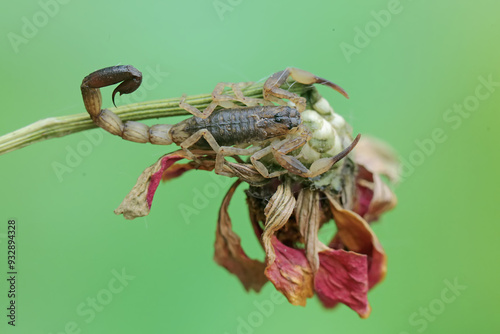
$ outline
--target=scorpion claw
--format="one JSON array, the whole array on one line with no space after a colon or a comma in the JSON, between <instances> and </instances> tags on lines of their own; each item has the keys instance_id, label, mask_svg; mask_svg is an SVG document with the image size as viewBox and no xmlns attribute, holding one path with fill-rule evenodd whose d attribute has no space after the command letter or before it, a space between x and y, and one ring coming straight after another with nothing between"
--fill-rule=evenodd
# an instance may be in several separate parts
<instances>
[{"instance_id":1,"label":"scorpion claw","mask_svg":"<svg viewBox=\"0 0 500 334\"><path fill-rule=\"evenodd\" d=\"M343 95L344 97L349 98L349 97L346 91L336 84L326 79L317 76L307 71L295 68L290 68L289 71L291 77L301 83L306 84L313 84L317 83L318 84L325 85L333 89Z\"/></svg>"},{"instance_id":2,"label":"scorpion claw","mask_svg":"<svg viewBox=\"0 0 500 334\"><path fill-rule=\"evenodd\" d=\"M263 94L265 99L281 104L284 102L279 99L288 99L297 105L299 112L305 111L305 99L280 87L287 81L288 77L292 77L296 81L304 85L321 84L332 88L348 99L348 95L341 87L330 81L317 76L307 71L291 67L274 74L264 83Z\"/></svg>"}]
</instances>

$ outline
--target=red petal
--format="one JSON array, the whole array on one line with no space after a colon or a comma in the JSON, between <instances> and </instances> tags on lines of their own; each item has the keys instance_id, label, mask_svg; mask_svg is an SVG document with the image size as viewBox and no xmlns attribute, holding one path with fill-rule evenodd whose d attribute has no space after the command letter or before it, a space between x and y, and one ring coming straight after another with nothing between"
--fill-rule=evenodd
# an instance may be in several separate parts
<instances>
[{"instance_id":1,"label":"red petal","mask_svg":"<svg viewBox=\"0 0 500 334\"><path fill-rule=\"evenodd\" d=\"M164 171L174 164L177 161L184 159L184 156L178 155L168 155L163 157L161 161L161 167L155 174L151 175L149 187L148 186L147 201L148 207L151 208L153 198L157 188L162 178Z\"/></svg>"},{"instance_id":2,"label":"red petal","mask_svg":"<svg viewBox=\"0 0 500 334\"><path fill-rule=\"evenodd\" d=\"M384 183L379 175L373 173L362 165L358 165L357 186L356 202L354 206L354 211L362 217L369 223L378 220L381 215L385 212L393 209L397 203L396 197L390 188Z\"/></svg>"},{"instance_id":3,"label":"red petal","mask_svg":"<svg viewBox=\"0 0 500 334\"><path fill-rule=\"evenodd\" d=\"M210 171L214 169L214 165L209 166L205 165L200 165L194 162L188 162L190 163L182 164L176 164L165 170L162 176L162 181L168 181L175 178L179 177L185 173L186 172L194 169L197 170L201 170Z\"/></svg>"},{"instance_id":4,"label":"red petal","mask_svg":"<svg viewBox=\"0 0 500 334\"><path fill-rule=\"evenodd\" d=\"M337 234L334 238L338 243L338 238L350 250L360 254L364 254L368 256L368 262L369 288L371 288L385 277L387 268L386 263L386 255L378 239L366 221L360 216L354 212L342 208L335 200L331 194L325 192L330 202L333 216L338 230Z\"/></svg>"},{"instance_id":5,"label":"red petal","mask_svg":"<svg viewBox=\"0 0 500 334\"><path fill-rule=\"evenodd\" d=\"M188 163L189 164L176 164L165 170L162 176L162 181L167 181L178 177L188 171L196 168L197 167L193 165Z\"/></svg>"},{"instance_id":6,"label":"red petal","mask_svg":"<svg viewBox=\"0 0 500 334\"><path fill-rule=\"evenodd\" d=\"M363 217L367 214L369 210L370 204L373 198L373 190L367 187L363 186L358 183L357 186L357 202L353 211Z\"/></svg>"},{"instance_id":7,"label":"red petal","mask_svg":"<svg viewBox=\"0 0 500 334\"><path fill-rule=\"evenodd\" d=\"M299 250L288 247L283 244L273 235L271 242L275 252L276 257L273 263L267 266L265 273L269 280L275 285L276 289L283 293L291 304L305 306L307 298L313 297L313 274L303 250Z\"/></svg>"},{"instance_id":8,"label":"red petal","mask_svg":"<svg viewBox=\"0 0 500 334\"><path fill-rule=\"evenodd\" d=\"M330 308L335 306L339 302L345 304L358 313L360 317L365 318L369 316L371 309L368 303L367 297L368 287L368 265L366 255L359 254L342 250L335 250L329 249L324 251L319 252L320 266L318 271L315 276L314 283L316 293L324 306Z\"/></svg>"},{"instance_id":9,"label":"red petal","mask_svg":"<svg viewBox=\"0 0 500 334\"><path fill-rule=\"evenodd\" d=\"M116 214L123 214L126 219L133 219L137 217L145 216L149 214L153 198L164 171L177 161L186 157L182 151L178 151L164 156L159 159L152 165L145 169L138 178L135 185L119 206L115 211Z\"/></svg>"},{"instance_id":10,"label":"red petal","mask_svg":"<svg viewBox=\"0 0 500 334\"><path fill-rule=\"evenodd\" d=\"M396 153L392 148L382 141L368 136L363 136L358 143L354 151L354 160L358 165L362 165L375 174L387 176L392 183L396 183L398 181L401 167Z\"/></svg>"}]
</instances>

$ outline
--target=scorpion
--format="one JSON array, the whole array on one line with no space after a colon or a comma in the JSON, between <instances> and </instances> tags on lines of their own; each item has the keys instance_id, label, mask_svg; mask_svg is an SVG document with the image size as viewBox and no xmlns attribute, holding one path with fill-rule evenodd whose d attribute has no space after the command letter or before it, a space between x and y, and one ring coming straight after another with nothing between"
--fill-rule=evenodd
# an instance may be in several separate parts
<instances>
[{"instance_id":1,"label":"scorpion","mask_svg":"<svg viewBox=\"0 0 500 334\"><path fill-rule=\"evenodd\" d=\"M336 163L350 153L359 140L360 134L344 149L334 156L315 159L308 168L299 160L299 156L289 155L289 153L303 147L311 137L311 129L304 125L301 119L301 114L306 108L305 98L281 88L289 77L302 84L322 84L332 88L347 98L347 94L342 88L330 81L319 77L309 72L295 68L287 68L274 74L267 79L263 87L263 99L245 97L241 89L252 83L230 83L224 82L217 84L212 94L212 102L202 111L185 102L186 95L182 96L179 106L194 115L174 125L168 124L157 124L150 127L143 123L132 121L123 122L115 113L108 109L101 109L102 103L100 88L120 83L113 91L112 100L115 105L115 94L131 94L141 85L142 73L129 64L98 69L84 78L81 85L81 90L85 107L91 118L96 125L113 134L133 142L166 145L174 143L182 148L188 158L198 162L199 156L194 150L211 150L216 155L214 171L218 174L233 177L239 174L233 169L224 168L226 156L250 156L250 162L255 170L266 179L273 178L288 172L306 178L312 178L326 172ZM270 154L283 169L271 172L260 160ZM226 87L231 87L234 96L222 94ZM288 99L291 103L287 103L283 99ZM234 103L239 101L243 106Z\"/></svg>"}]
</instances>

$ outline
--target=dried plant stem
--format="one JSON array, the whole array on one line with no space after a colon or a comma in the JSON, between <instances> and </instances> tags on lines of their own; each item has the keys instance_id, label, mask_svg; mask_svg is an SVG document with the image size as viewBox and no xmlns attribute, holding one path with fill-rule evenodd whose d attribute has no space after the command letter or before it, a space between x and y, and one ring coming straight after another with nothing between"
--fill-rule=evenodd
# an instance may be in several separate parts
<instances>
[{"instance_id":1,"label":"dried plant stem","mask_svg":"<svg viewBox=\"0 0 500 334\"><path fill-rule=\"evenodd\" d=\"M0 155L4 154L47 139L60 137L97 127L86 113L43 119L17 130L0 137ZM135 120L133 121L155 118L168 117L182 115L191 115L187 111L179 107L179 98L168 99L144 102L127 105L109 109L121 117L123 121ZM203 95L189 96L185 101L199 109L205 108L211 101L211 94L201 94ZM263 83L257 83L243 89L245 96L253 98L262 98L262 91ZM289 91L294 92L300 95L311 89L310 86L295 83L288 88Z\"/></svg>"}]
</instances>

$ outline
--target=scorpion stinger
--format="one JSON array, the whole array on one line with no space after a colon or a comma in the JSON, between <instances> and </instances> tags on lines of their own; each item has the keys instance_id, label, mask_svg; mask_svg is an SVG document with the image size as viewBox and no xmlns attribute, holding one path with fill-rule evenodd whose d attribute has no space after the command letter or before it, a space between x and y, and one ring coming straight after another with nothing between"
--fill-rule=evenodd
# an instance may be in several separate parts
<instances>
[{"instance_id":1,"label":"scorpion stinger","mask_svg":"<svg viewBox=\"0 0 500 334\"><path fill-rule=\"evenodd\" d=\"M142 81L142 73L130 65L120 65L122 66L117 66L101 69L90 74L84 78L81 87L81 89L85 105L91 116L96 117L100 110L100 105L96 109L97 105L93 104L92 95L97 94L100 96L99 88L109 86L121 82L121 84L114 89L112 96L113 104L116 106L114 99L116 93L127 94L134 92L140 85ZM89 94L89 98L85 97ZM86 104L90 102L90 106Z\"/></svg>"}]
</instances>

